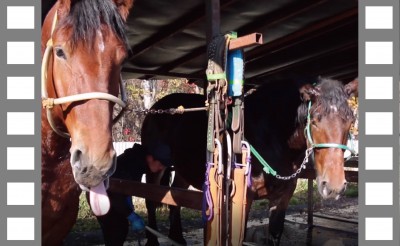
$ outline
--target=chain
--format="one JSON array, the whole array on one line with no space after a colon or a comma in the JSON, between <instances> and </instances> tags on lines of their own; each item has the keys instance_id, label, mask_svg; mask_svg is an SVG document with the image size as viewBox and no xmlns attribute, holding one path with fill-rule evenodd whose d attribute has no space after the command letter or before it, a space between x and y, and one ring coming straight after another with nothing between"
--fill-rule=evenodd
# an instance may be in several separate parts
<instances>
[{"instance_id":1,"label":"chain","mask_svg":"<svg viewBox=\"0 0 400 246\"><path fill-rule=\"evenodd\" d=\"M305 153L305 157L301 165L292 175L288 176L281 176L277 174L275 177L278 179L283 180L288 180L296 178L301 172L304 169L306 169L306 164L308 161L309 156L310 156L313 151L313 148L311 147L307 149L306 149Z\"/></svg>"},{"instance_id":2,"label":"chain","mask_svg":"<svg viewBox=\"0 0 400 246\"><path fill-rule=\"evenodd\" d=\"M130 111L133 112L141 114L168 114L172 115L177 114L182 114L186 112L203 111L207 110L209 108L207 107L189 108L185 108L181 106L177 107L179 108L160 109L140 109Z\"/></svg>"}]
</instances>

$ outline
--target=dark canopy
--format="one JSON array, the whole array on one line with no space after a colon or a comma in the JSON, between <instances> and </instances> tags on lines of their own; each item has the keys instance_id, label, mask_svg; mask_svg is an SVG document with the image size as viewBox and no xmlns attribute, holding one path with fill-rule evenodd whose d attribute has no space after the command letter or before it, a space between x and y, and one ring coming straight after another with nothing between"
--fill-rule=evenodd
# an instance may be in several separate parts
<instances>
[{"instance_id":1,"label":"dark canopy","mask_svg":"<svg viewBox=\"0 0 400 246\"><path fill-rule=\"evenodd\" d=\"M236 31L240 37L254 32L263 33L263 44L256 47L245 48L246 61L245 70L246 84L256 84L282 78L315 78L319 76L330 77L348 82L357 76L358 60L358 1L351 0L220 0L221 32ZM136 0L128 20L128 38L133 54L123 67L123 75L132 78L155 78L184 77L196 81L203 81L205 77L206 59L206 32L207 28L206 5L207 0L192 0L188 1L176 0ZM54 0L43 0L43 16L48 10L48 6Z\"/></svg>"}]
</instances>

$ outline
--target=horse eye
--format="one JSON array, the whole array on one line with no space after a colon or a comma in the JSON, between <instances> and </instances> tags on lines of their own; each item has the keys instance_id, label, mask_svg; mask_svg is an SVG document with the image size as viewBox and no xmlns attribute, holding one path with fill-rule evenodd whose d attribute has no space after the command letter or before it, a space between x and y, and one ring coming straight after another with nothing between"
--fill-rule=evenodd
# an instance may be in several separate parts
<instances>
[{"instance_id":1,"label":"horse eye","mask_svg":"<svg viewBox=\"0 0 400 246\"><path fill-rule=\"evenodd\" d=\"M61 49L63 48L55 48L56 53L57 57L64 59L66 59L66 56L63 50Z\"/></svg>"}]
</instances>

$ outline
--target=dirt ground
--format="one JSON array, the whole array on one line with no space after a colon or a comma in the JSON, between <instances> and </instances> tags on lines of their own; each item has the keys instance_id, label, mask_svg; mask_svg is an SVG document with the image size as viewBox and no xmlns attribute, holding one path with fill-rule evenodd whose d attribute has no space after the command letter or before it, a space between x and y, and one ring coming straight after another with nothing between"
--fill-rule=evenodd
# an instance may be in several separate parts
<instances>
[{"instance_id":1,"label":"dirt ground","mask_svg":"<svg viewBox=\"0 0 400 246\"><path fill-rule=\"evenodd\" d=\"M358 218L358 202L357 198L342 198L338 201L324 201L313 209L316 215L320 214L349 220L351 222L342 222L316 217L314 217L314 226L312 230L308 230L307 221L307 205L290 206L287 213L284 232L281 241L282 246L306 245L341 246L351 246L358 245L358 226L357 222ZM266 245L266 234L268 226L268 215L266 207L261 206L253 207L250 213L250 219L247 228L247 235L245 241L250 245ZM104 245L102 237L101 231L94 231L82 233L71 233L66 240L65 246L85 246ZM200 218L188 221L183 221L184 236L188 244L193 246L202 245L203 235L202 222ZM144 245L146 241L143 235L137 235L130 233L124 246L131 246ZM168 226L165 221L164 223L159 223L159 231L165 235L168 235ZM163 239L159 239L161 246L172 245Z\"/></svg>"}]
</instances>

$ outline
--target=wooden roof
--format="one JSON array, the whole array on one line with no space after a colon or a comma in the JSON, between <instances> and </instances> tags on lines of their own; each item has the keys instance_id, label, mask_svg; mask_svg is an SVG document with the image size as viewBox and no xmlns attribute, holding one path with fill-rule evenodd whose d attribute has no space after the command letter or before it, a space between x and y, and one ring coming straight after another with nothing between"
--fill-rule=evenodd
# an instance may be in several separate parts
<instances>
[{"instance_id":1,"label":"wooden roof","mask_svg":"<svg viewBox=\"0 0 400 246\"><path fill-rule=\"evenodd\" d=\"M236 31L240 37L255 32L263 34L263 44L245 49L245 70L246 84L257 84L283 78L315 78L319 76L330 77L347 82L356 77L358 72L358 1L351 0L220 0L220 32ZM127 78L149 79L182 77L197 81L204 81L207 61L206 56L207 32L209 21L206 16L207 4L214 0L192 0L188 1L176 0L136 0L127 22L129 43L133 52L123 67L123 76ZM43 15L47 12L48 4L53 0L43 0Z\"/></svg>"}]
</instances>

